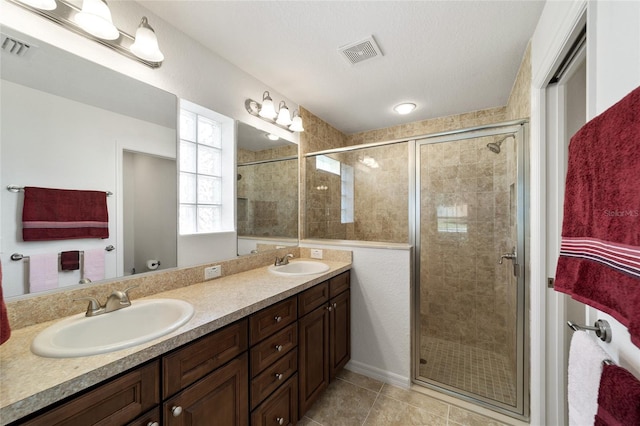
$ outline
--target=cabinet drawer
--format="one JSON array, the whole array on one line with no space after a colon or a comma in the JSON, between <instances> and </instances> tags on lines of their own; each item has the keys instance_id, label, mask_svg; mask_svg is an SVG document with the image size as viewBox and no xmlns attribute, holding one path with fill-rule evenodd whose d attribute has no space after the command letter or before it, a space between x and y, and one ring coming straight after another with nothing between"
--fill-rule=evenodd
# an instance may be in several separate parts
<instances>
[{"instance_id":1,"label":"cabinet drawer","mask_svg":"<svg viewBox=\"0 0 640 426\"><path fill-rule=\"evenodd\" d=\"M276 389L290 377L297 372L297 363L298 353L296 348L288 353L282 358L267 368L251 381L251 409L255 408L261 402Z\"/></svg>"},{"instance_id":2,"label":"cabinet drawer","mask_svg":"<svg viewBox=\"0 0 640 426\"><path fill-rule=\"evenodd\" d=\"M297 346L297 324L293 323L285 329L266 339L257 345L251 348L250 352L251 356L250 361L251 373L251 377L255 377L267 367Z\"/></svg>"},{"instance_id":3,"label":"cabinet drawer","mask_svg":"<svg viewBox=\"0 0 640 426\"><path fill-rule=\"evenodd\" d=\"M297 319L297 301L295 296L264 309L252 315L249 320L250 334L250 344L253 345L276 332L282 329L293 322Z\"/></svg>"},{"instance_id":4,"label":"cabinet drawer","mask_svg":"<svg viewBox=\"0 0 640 426\"><path fill-rule=\"evenodd\" d=\"M251 416L251 422L252 426L266 426L289 425L295 425L298 419L297 406L297 375L294 375L279 389L272 395L253 412Z\"/></svg>"},{"instance_id":5,"label":"cabinet drawer","mask_svg":"<svg viewBox=\"0 0 640 426\"><path fill-rule=\"evenodd\" d=\"M48 426L53 425L67 425L126 424L134 420L159 403L159 362L155 361L130 372L78 397L23 424Z\"/></svg>"},{"instance_id":6,"label":"cabinet drawer","mask_svg":"<svg viewBox=\"0 0 640 426\"><path fill-rule=\"evenodd\" d=\"M303 316L318 307L326 303L329 299L329 282L325 281L303 292L298 295L298 308L299 316Z\"/></svg>"},{"instance_id":7,"label":"cabinet drawer","mask_svg":"<svg viewBox=\"0 0 640 426\"><path fill-rule=\"evenodd\" d=\"M186 387L232 359L247 349L247 320L242 320L220 330L216 331L177 351L163 357L162 367L163 371L163 398L167 397Z\"/></svg>"},{"instance_id":8,"label":"cabinet drawer","mask_svg":"<svg viewBox=\"0 0 640 426\"><path fill-rule=\"evenodd\" d=\"M330 293L330 297L332 298L350 288L350 270L343 273L334 277L329 280Z\"/></svg>"},{"instance_id":9,"label":"cabinet drawer","mask_svg":"<svg viewBox=\"0 0 640 426\"><path fill-rule=\"evenodd\" d=\"M248 397L247 353L238 357L177 394L163 404L163 425L168 426L194 426L198 425L217 426L240 426L247 425L249 416Z\"/></svg>"}]
</instances>

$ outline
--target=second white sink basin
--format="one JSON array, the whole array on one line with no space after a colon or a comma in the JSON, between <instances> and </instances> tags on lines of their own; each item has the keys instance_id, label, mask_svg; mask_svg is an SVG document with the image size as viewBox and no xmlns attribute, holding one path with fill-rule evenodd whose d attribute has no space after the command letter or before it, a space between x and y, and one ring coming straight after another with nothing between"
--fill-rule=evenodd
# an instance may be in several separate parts
<instances>
[{"instance_id":1,"label":"second white sink basin","mask_svg":"<svg viewBox=\"0 0 640 426\"><path fill-rule=\"evenodd\" d=\"M149 299L133 301L131 306L112 312L92 317L87 317L83 314L78 314L60 321L45 329L32 341L31 350L37 355L56 358L77 357L111 352L140 344L162 336L175 330L189 321L195 312L192 305L184 301L175 299Z\"/></svg>"},{"instance_id":2,"label":"second white sink basin","mask_svg":"<svg viewBox=\"0 0 640 426\"><path fill-rule=\"evenodd\" d=\"M296 276L316 274L328 271L331 268L326 264L322 262L298 260L293 260L286 265L276 266L272 265L267 269L271 272L277 275L290 276Z\"/></svg>"}]
</instances>

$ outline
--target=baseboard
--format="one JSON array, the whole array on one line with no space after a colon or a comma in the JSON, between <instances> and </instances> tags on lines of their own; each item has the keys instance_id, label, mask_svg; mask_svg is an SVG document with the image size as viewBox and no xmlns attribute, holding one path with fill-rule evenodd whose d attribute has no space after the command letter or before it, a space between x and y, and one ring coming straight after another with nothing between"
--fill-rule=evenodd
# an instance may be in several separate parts
<instances>
[{"instance_id":1,"label":"baseboard","mask_svg":"<svg viewBox=\"0 0 640 426\"><path fill-rule=\"evenodd\" d=\"M409 389L411 385L411 381L409 377L402 376L388 371L382 370L378 368L352 360L348 362L345 368L351 371L389 384L407 389Z\"/></svg>"}]
</instances>

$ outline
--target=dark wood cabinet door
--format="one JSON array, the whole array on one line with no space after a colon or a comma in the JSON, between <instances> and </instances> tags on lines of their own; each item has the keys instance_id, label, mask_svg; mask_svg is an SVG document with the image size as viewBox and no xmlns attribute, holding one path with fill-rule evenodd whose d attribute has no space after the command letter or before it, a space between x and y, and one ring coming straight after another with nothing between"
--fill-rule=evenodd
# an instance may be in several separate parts
<instances>
[{"instance_id":1,"label":"dark wood cabinet door","mask_svg":"<svg viewBox=\"0 0 640 426\"><path fill-rule=\"evenodd\" d=\"M120 377L115 379L61 405L29 421L24 422L25 425L59 426L96 425L118 425L127 424L151 409L160 402L159 393L159 362L155 361L129 372Z\"/></svg>"},{"instance_id":2,"label":"dark wood cabinet door","mask_svg":"<svg viewBox=\"0 0 640 426\"><path fill-rule=\"evenodd\" d=\"M298 324L299 332L298 345L299 357L299 416L302 417L329 384L329 314L328 305L323 305L300 319Z\"/></svg>"},{"instance_id":3,"label":"dark wood cabinet door","mask_svg":"<svg viewBox=\"0 0 640 426\"><path fill-rule=\"evenodd\" d=\"M298 390L298 377L294 375L252 413L251 420L252 426L267 426L296 425L298 418L297 408Z\"/></svg>"},{"instance_id":4,"label":"dark wood cabinet door","mask_svg":"<svg viewBox=\"0 0 640 426\"><path fill-rule=\"evenodd\" d=\"M249 420L248 399L248 363L247 354L245 353L205 377L179 393L163 404L163 424L167 426L238 426L247 425Z\"/></svg>"},{"instance_id":5,"label":"dark wood cabinet door","mask_svg":"<svg viewBox=\"0 0 640 426\"><path fill-rule=\"evenodd\" d=\"M250 341L251 346L255 344L276 332L284 328L295 321L297 317L297 298L294 296L283 301L268 307L254 314L249 317Z\"/></svg>"},{"instance_id":6,"label":"dark wood cabinet door","mask_svg":"<svg viewBox=\"0 0 640 426\"><path fill-rule=\"evenodd\" d=\"M126 425L128 426L161 426L160 419L160 408L156 407L151 411L145 414L134 421Z\"/></svg>"},{"instance_id":7,"label":"dark wood cabinet door","mask_svg":"<svg viewBox=\"0 0 640 426\"><path fill-rule=\"evenodd\" d=\"M330 318L330 355L329 359L331 379L335 378L337 372L341 370L350 359L351 348L350 329L350 291L348 290L330 300L331 311Z\"/></svg>"},{"instance_id":8,"label":"dark wood cabinet door","mask_svg":"<svg viewBox=\"0 0 640 426\"><path fill-rule=\"evenodd\" d=\"M298 295L298 313L301 317L321 306L327 303L329 299L329 280L319 284L304 291Z\"/></svg>"},{"instance_id":9,"label":"dark wood cabinet door","mask_svg":"<svg viewBox=\"0 0 640 426\"><path fill-rule=\"evenodd\" d=\"M350 271L346 271L334 277L329 280L330 293L329 297L332 298L350 288Z\"/></svg>"}]
</instances>

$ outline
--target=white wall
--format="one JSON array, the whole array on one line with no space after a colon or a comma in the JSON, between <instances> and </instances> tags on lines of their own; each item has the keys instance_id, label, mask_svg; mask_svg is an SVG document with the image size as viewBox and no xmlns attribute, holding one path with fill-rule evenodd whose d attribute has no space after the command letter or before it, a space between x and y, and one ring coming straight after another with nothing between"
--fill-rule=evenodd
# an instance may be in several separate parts
<instances>
[{"instance_id":1,"label":"white wall","mask_svg":"<svg viewBox=\"0 0 640 426\"><path fill-rule=\"evenodd\" d=\"M560 184L549 176L545 156L549 147L546 135L547 124L545 116L546 95L544 88L554 67L565 54L568 40L574 29L582 24L581 18L586 10L588 28L587 51L587 119L592 118L625 95L640 84L640 2L581 1L567 2L547 2L533 37L532 44L531 190L532 220L531 256L532 274L531 284L531 425L562 424L563 416L554 394L558 390L550 388L553 375L558 369L558 364L567 360L557 358L566 356L559 344L561 340L557 335L565 324L560 324L562 311L556 308L562 305L559 295L546 288L546 277L555 266L546 261L546 228L555 224L548 222L545 188ZM605 318L612 322L614 339L610 345L602 344L615 361L637 374L640 370L640 349L631 344L627 330L606 314L589 314L591 323L596 317Z\"/></svg>"},{"instance_id":2,"label":"white wall","mask_svg":"<svg viewBox=\"0 0 640 426\"><path fill-rule=\"evenodd\" d=\"M314 241L313 244L301 243L301 247L323 248L341 250L351 250L353 254L351 274L351 327L352 351L351 360L346 367L351 370L398 386L407 387L411 384L411 262L412 251L408 246L403 249L372 248L368 247L343 245L321 245Z\"/></svg>"},{"instance_id":3,"label":"white wall","mask_svg":"<svg viewBox=\"0 0 640 426\"><path fill-rule=\"evenodd\" d=\"M24 263L9 260L11 253L21 253L25 255L44 253L56 253L67 250L84 250L117 244L117 224L120 220L117 208L118 180L116 174L118 144L144 146L150 152L163 152L175 157L175 130L118 114L2 80L2 93L0 113L1 131L0 136L2 140L15 142L2 144L1 171L0 181L4 184L15 184L21 186L33 186L112 191L117 195L107 198L109 215L109 239L90 239L38 242L23 242L21 235L21 205L22 195L3 190L0 194L2 209L0 213L2 234L0 249L3 272L3 287L5 298L24 293ZM116 277L117 252L106 253L105 276ZM77 284L80 278L79 271L59 273L59 286Z\"/></svg>"}]
</instances>

